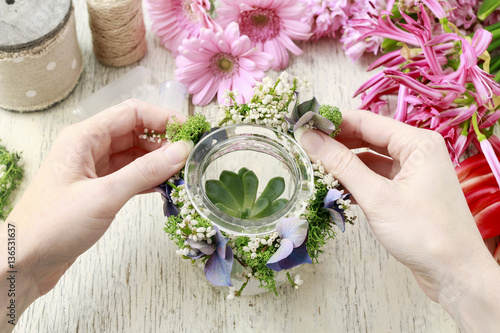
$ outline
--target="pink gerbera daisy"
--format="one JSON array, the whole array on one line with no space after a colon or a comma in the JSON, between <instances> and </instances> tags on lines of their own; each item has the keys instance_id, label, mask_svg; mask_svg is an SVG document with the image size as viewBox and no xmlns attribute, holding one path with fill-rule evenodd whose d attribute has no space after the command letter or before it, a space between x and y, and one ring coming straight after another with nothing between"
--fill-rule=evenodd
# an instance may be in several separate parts
<instances>
[{"instance_id":1,"label":"pink gerbera daisy","mask_svg":"<svg viewBox=\"0 0 500 333\"><path fill-rule=\"evenodd\" d=\"M260 80L264 77L264 72L268 70L273 59L272 55L259 51L252 44L247 36L240 36L238 24L233 22L227 26L224 31L215 32L208 29L202 29L199 38L185 39L179 49L179 54L176 59L177 68L175 72L177 80L186 86L189 93L193 95L192 102L196 105L206 105L212 100L217 92L219 103L223 103L225 90L238 90L237 103L247 103L253 95L253 88L255 81Z\"/></svg>"},{"instance_id":2,"label":"pink gerbera daisy","mask_svg":"<svg viewBox=\"0 0 500 333\"><path fill-rule=\"evenodd\" d=\"M298 0L276 0L272 1L254 0L221 0L221 6L217 10L218 17L217 20L223 28L232 22L238 22L242 35L247 35L255 46L260 50L272 54L275 59L271 66L275 70L279 70L284 68L288 65L289 57L287 50L296 55L302 54L302 50L291 40L307 40L311 37L310 30L310 25L301 21L304 14L305 8Z\"/></svg>"},{"instance_id":3,"label":"pink gerbera daisy","mask_svg":"<svg viewBox=\"0 0 500 333\"><path fill-rule=\"evenodd\" d=\"M161 40L163 46L175 54L177 54L179 46L185 38L195 37L199 36L200 30L202 28L214 29L214 23L206 11L210 11L210 2L207 0L146 0L146 7L152 22L152 29Z\"/></svg>"}]
</instances>

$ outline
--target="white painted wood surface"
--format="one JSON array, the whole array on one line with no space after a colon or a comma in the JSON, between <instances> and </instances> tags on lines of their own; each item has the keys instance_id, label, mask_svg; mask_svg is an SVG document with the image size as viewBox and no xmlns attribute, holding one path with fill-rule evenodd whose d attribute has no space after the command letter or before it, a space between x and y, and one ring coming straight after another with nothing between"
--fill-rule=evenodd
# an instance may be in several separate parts
<instances>
[{"instance_id":1,"label":"white painted wood surface","mask_svg":"<svg viewBox=\"0 0 500 333\"><path fill-rule=\"evenodd\" d=\"M378 244L361 213L356 225L347 227L346 232L327 245L318 265L303 267L300 271L304 283L298 291L286 285L279 290L280 297L270 294L226 301L226 292L215 289L204 278L201 271L176 255L174 246L163 231L162 202L159 195L147 194L133 199L124 207L102 239L78 259L52 291L35 302L21 318L15 332L300 332L458 332L456 324L440 306L427 299L408 270L393 258ZM22 114L0 110L0 137L9 149L23 151L26 176L17 197L26 188L62 127L72 123L71 110L76 103L132 68L109 68L98 63L93 54L85 0L75 0L78 37L84 55L85 67L81 81L68 99L46 111ZM314 93L320 102L337 105L343 110L357 108L360 100L351 98L356 88L370 76L365 69L374 58L367 57L354 64L345 57L338 42L326 40L313 43L301 43L304 53L301 57L292 57L287 71L293 75L309 77ZM146 18L148 53L139 63L151 70L156 80L161 81L174 78L174 60L171 54L162 48L150 29L150 23ZM191 111L199 111L213 115L213 105L205 108L190 107Z\"/></svg>"}]
</instances>

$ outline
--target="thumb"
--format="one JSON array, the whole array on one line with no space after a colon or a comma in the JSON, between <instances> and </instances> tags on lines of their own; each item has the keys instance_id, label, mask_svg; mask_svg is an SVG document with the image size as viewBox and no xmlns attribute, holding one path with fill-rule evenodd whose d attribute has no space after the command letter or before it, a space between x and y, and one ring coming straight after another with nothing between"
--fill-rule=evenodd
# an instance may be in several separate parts
<instances>
[{"instance_id":1,"label":"thumb","mask_svg":"<svg viewBox=\"0 0 500 333\"><path fill-rule=\"evenodd\" d=\"M119 170L107 176L109 182L113 188L112 191L116 199L124 203L137 194L150 189L162 183L180 170L185 164L187 158L194 145L192 141L178 141L165 147L160 148L136 159L132 162Z\"/></svg>"},{"instance_id":2,"label":"thumb","mask_svg":"<svg viewBox=\"0 0 500 333\"><path fill-rule=\"evenodd\" d=\"M364 198L368 199L373 198L373 194L369 193L373 190L382 189L382 185L383 179L369 168L350 150L345 146L322 132L314 130L307 130L303 128L299 128L294 134L296 139L306 152L313 163L320 161L326 171L330 173L352 193L358 202L364 201Z\"/></svg>"}]
</instances>

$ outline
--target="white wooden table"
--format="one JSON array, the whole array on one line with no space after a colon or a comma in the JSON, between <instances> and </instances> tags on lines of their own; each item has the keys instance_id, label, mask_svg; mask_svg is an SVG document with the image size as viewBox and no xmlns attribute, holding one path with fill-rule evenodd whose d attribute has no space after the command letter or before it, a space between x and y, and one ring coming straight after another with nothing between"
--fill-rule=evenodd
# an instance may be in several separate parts
<instances>
[{"instance_id":1,"label":"white wooden table","mask_svg":"<svg viewBox=\"0 0 500 333\"><path fill-rule=\"evenodd\" d=\"M395 260L377 243L360 210L355 208L360 215L356 224L327 245L318 265L303 267L300 271L304 284L296 291L287 285L279 290L280 297L270 294L226 300L226 293L213 288L205 279L201 271L174 253L176 248L163 231L162 201L157 193L133 198L121 211L102 239L78 259L52 291L35 302L20 319L14 332L312 332L458 332L456 324L440 306L427 299L414 280L410 271ZM9 149L22 151L26 174L17 198L28 185L61 129L72 123L71 110L76 103L134 67L110 68L102 65L94 58L85 0L75 0L78 36L85 63L84 73L74 92L63 102L43 112L21 114L0 110L0 138ZM366 57L354 64L343 54L340 42L323 40L315 43L301 43L304 55L292 58L287 71L292 75L309 77L315 95L321 103L336 105L343 110L354 109L359 105L359 99L352 99L353 92L371 75L364 70L374 58ZM148 52L139 64L148 68L158 82L174 78L174 57L159 45L159 41L149 29L150 23L146 17ZM189 112L200 111L213 117L214 106L204 108L189 106Z\"/></svg>"}]
</instances>

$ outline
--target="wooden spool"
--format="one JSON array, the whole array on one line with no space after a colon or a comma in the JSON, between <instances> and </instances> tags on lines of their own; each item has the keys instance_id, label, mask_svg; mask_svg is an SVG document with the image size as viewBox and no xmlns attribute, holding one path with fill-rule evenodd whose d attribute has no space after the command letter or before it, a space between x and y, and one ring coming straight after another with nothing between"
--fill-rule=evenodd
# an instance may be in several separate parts
<instances>
[{"instance_id":1,"label":"wooden spool","mask_svg":"<svg viewBox=\"0 0 500 333\"><path fill-rule=\"evenodd\" d=\"M76 29L73 9L71 0L0 0L0 65L0 107L11 110L20 111L33 111L45 109L67 97L77 83L83 69L82 57L76 36Z\"/></svg>"}]
</instances>

